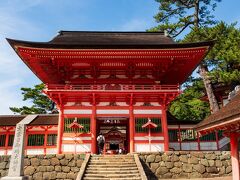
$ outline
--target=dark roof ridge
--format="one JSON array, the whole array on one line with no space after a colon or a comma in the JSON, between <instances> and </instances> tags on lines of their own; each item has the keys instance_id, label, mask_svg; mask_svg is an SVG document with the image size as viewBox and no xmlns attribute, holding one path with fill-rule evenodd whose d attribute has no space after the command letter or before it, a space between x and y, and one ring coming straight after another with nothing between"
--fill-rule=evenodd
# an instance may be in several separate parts
<instances>
[{"instance_id":1,"label":"dark roof ridge","mask_svg":"<svg viewBox=\"0 0 240 180\"><path fill-rule=\"evenodd\" d=\"M14 114L10 115L12 114L8 115L0 115L0 117L24 117L28 115L32 115L45 116L58 116L58 114L23 114L25 115Z\"/></svg>"},{"instance_id":2,"label":"dark roof ridge","mask_svg":"<svg viewBox=\"0 0 240 180\"><path fill-rule=\"evenodd\" d=\"M27 115L20 115L16 114L18 115L14 114L12 115L0 115L0 117L14 117L12 116L21 117L25 117Z\"/></svg>"},{"instance_id":3,"label":"dark roof ridge","mask_svg":"<svg viewBox=\"0 0 240 180\"><path fill-rule=\"evenodd\" d=\"M60 35L66 33L87 33L92 34L90 33L94 34L95 33L100 34L98 33L105 34L103 33L110 34L150 34L148 35L153 34L159 34L164 35L164 32L162 31L151 32L147 31L73 31L65 30L61 30L57 32L60 34Z\"/></svg>"}]
</instances>

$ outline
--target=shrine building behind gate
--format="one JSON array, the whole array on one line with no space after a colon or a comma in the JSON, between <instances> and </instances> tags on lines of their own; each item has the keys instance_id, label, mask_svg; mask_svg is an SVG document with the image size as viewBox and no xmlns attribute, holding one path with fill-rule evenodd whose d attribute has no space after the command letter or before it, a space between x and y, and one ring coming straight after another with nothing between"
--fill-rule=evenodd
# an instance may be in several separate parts
<instances>
[{"instance_id":1,"label":"shrine building behind gate","mask_svg":"<svg viewBox=\"0 0 240 180\"><path fill-rule=\"evenodd\" d=\"M205 42L181 44L176 43L169 37L160 32L91 32L69 31L60 31L58 35L48 42L31 42L8 39L10 44L22 60L46 86L44 92L50 99L56 103L59 113L57 128L53 130L57 132L57 153L77 152L88 152L97 153L97 148L96 137L102 131L106 139L106 151L122 148L129 152L135 152L148 151L148 146L147 129L141 128L150 118L153 123L158 124L156 128L151 129L151 151L165 151L169 150L169 138L168 133L167 115L166 111L169 104L180 92L180 85L184 82L205 56L213 42ZM69 127L74 120L84 127L78 130Z\"/></svg>"}]
</instances>

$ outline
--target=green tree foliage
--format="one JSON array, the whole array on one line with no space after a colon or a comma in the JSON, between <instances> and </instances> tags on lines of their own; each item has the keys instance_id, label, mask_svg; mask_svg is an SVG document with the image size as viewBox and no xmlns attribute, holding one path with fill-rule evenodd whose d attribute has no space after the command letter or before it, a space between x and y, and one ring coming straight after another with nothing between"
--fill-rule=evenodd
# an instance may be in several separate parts
<instances>
[{"instance_id":1,"label":"green tree foliage","mask_svg":"<svg viewBox=\"0 0 240 180\"><path fill-rule=\"evenodd\" d=\"M227 25L223 22L219 22L216 26L212 27L208 27L200 28L198 32L192 31L188 34L185 37L181 42L197 42L201 40L205 41L210 40L216 40L215 45L208 54L205 59L208 66L211 67L211 71L209 72L210 80L215 83L219 84L229 85L233 85L240 84L240 29L236 28L236 24ZM205 95L205 90L201 79L197 78L190 77L185 88L184 92L171 104L170 108L170 112L178 118L186 120L200 120L205 118L210 113L208 104L200 100L204 93Z\"/></svg>"},{"instance_id":2,"label":"green tree foliage","mask_svg":"<svg viewBox=\"0 0 240 180\"><path fill-rule=\"evenodd\" d=\"M215 40L215 45L208 54L205 59L208 66L212 68L209 74L212 82L215 83L219 83L227 85L233 85L240 84L240 29L236 27L236 23L228 25L223 22L219 22L216 26L207 28L207 27L199 29L199 32L191 31L181 42L196 42L201 41Z\"/></svg>"},{"instance_id":3,"label":"green tree foliage","mask_svg":"<svg viewBox=\"0 0 240 180\"><path fill-rule=\"evenodd\" d=\"M212 11L214 11L217 5L217 2L219 2L222 0L157 0L155 1L159 3L159 12L154 16L155 20L159 23L159 25L149 30L150 31L162 31L167 30L171 37L175 37L182 33L183 31L188 29L189 28L205 27L216 23L212 14Z\"/></svg>"},{"instance_id":4,"label":"green tree foliage","mask_svg":"<svg viewBox=\"0 0 240 180\"><path fill-rule=\"evenodd\" d=\"M208 115L210 114L209 102L203 101L199 98L202 98L204 90L204 86L202 80L198 78L199 79L194 79L191 81L191 85L188 85L180 96L177 97L176 100L171 103L169 110L177 119L186 120L199 121L203 119Z\"/></svg>"},{"instance_id":5,"label":"green tree foliage","mask_svg":"<svg viewBox=\"0 0 240 180\"><path fill-rule=\"evenodd\" d=\"M27 106L19 107L10 107L10 110L18 114L45 114L54 112L53 109L53 103L47 96L42 93L42 91L44 88L44 84L38 84L40 85L35 85L34 88L21 88L22 93L24 102L25 101L31 101L33 105L29 107Z\"/></svg>"},{"instance_id":6,"label":"green tree foliage","mask_svg":"<svg viewBox=\"0 0 240 180\"><path fill-rule=\"evenodd\" d=\"M218 60L218 64L215 64L214 68L211 73L211 77L212 76L214 81L218 83L223 83L229 85L235 85L240 84L240 30L235 27L236 24L227 25L222 22L223 23L221 23L215 27L210 29L210 33L211 33L213 37L214 35L217 42L213 49L209 55L209 59Z\"/></svg>"},{"instance_id":7,"label":"green tree foliage","mask_svg":"<svg viewBox=\"0 0 240 180\"><path fill-rule=\"evenodd\" d=\"M201 28L214 25L216 22L212 13L215 9L217 5L221 0L156 0L159 4L159 12L156 14L155 19L159 24L159 25L149 30L152 31L162 31L167 30L171 37L175 37L187 30L194 31L200 40L201 36L199 33L199 28ZM199 72L203 80L203 81L212 111L215 112L219 110L219 107L215 96L212 87L211 81L208 74L208 68L207 63L202 62L199 66ZM197 103L196 102L191 104Z\"/></svg>"}]
</instances>

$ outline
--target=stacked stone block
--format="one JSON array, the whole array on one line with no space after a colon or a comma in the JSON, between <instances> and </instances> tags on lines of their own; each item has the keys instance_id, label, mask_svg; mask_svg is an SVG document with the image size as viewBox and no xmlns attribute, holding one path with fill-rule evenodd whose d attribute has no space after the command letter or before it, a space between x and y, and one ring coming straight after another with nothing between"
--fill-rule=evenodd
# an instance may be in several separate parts
<instances>
[{"instance_id":1,"label":"stacked stone block","mask_svg":"<svg viewBox=\"0 0 240 180\"><path fill-rule=\"evenodd\" d=\"M54 179L59 179L69 180L76 179L76 178L81 166L84 159L85 155L81 154L74 155L72 154L63 154L59 155L31 155L25 156L24 163L25 164L24 171L24 175L29 176L29 179L34 179L38 180L45 179L43 180ZM0 177L7 176L9 166L10 156L0 156Z\"/></svg>"},{"instance_id":2,"label":"stacked stone block","mask_svg":"<svg viewBox=\"0 0 240 180\"><path fill-rule=\"evenodd\" d=\"M176 151L172 152L147 153L139 153L139 156L142 161L145 170L149 178L153 179L153 177L162 179L167 178L199 178L215 177L226 176L230 176L232 170L231 163L231 159L230 152L205 152L181 151L179 152Z\"/></svg>"}]
</instances>

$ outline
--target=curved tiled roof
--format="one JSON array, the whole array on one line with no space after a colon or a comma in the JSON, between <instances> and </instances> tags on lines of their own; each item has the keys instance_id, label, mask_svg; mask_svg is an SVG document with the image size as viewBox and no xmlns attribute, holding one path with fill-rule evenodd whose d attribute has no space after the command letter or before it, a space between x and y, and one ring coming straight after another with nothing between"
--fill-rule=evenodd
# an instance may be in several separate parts
<instances>
[{"instance_id":1,"label":"curved tiled roof","mask_svg":"<svg viewBox=\"0 0 240 180\"><path fill-rule=\"evenodd\" d=\"M100 31L96 32L92 31L60 31L51 41L47 42L34 42L18 40L11 39L7 38L8 41L13 48L16 46L21 46L37 48L47 48L60 49L58 48L67 49L86 49L90 48L109 49L127 49L131 48L138 49L138 48L142 49L146 49L163 48L161 49L170 48L183 48L205 46L213 46L214 41L203 42L191 43L176 43L171 37L167 36L162 32L122 32L104 31L106 32Z\"/></svg>"},{"instance_id":2,"label":"curved tiled roof","mask_svg":"<svg viewBox=\"0 0 240 180\"><path fill-rule=\"evenodd\" d=\"M57 125L58 123L58 114L41 114L36 117L36 119L31 122L30 125ZM0 126L14 126L26 117L26 115L1 115L0 118Z\"/></svg>"},{"instance_id":3,"label":"curved tiled roof","mask_svg":"<svg viewBox=\"0 0 240 180\"><path fill-rule=\"evenodd\" d=\"M170 38L171 37L165 36L163 32L106 32L80 31L60 31L57 36L53 38L50 42L50 43L55 44L68 44L89 45L131 45L142 44L146 45L151 44L172 44L176 43Z\"/></svg>"},{"instance_id":4,"label":"curved tiled roof","mask_svg":"<svg viewBox=\"0 0 240 180\"><path fill-rule=\"evenodd\" d=\"M215 127L221 123L222 124L227 124L231 121L237 117L239 117L240 119L240 92L238 92L235 97L233 97L231 101L225 106L221 109L213 114L212 114L204 120L195 126L196 130L200 131L204 129L204 130L212 128L213 126ZM238 120L238 121L240 125L240 120ZM223 128L225 127L223 126L222 126ZM235 121L234 123L236 123Z\"/></svg>"}]
</instances>

